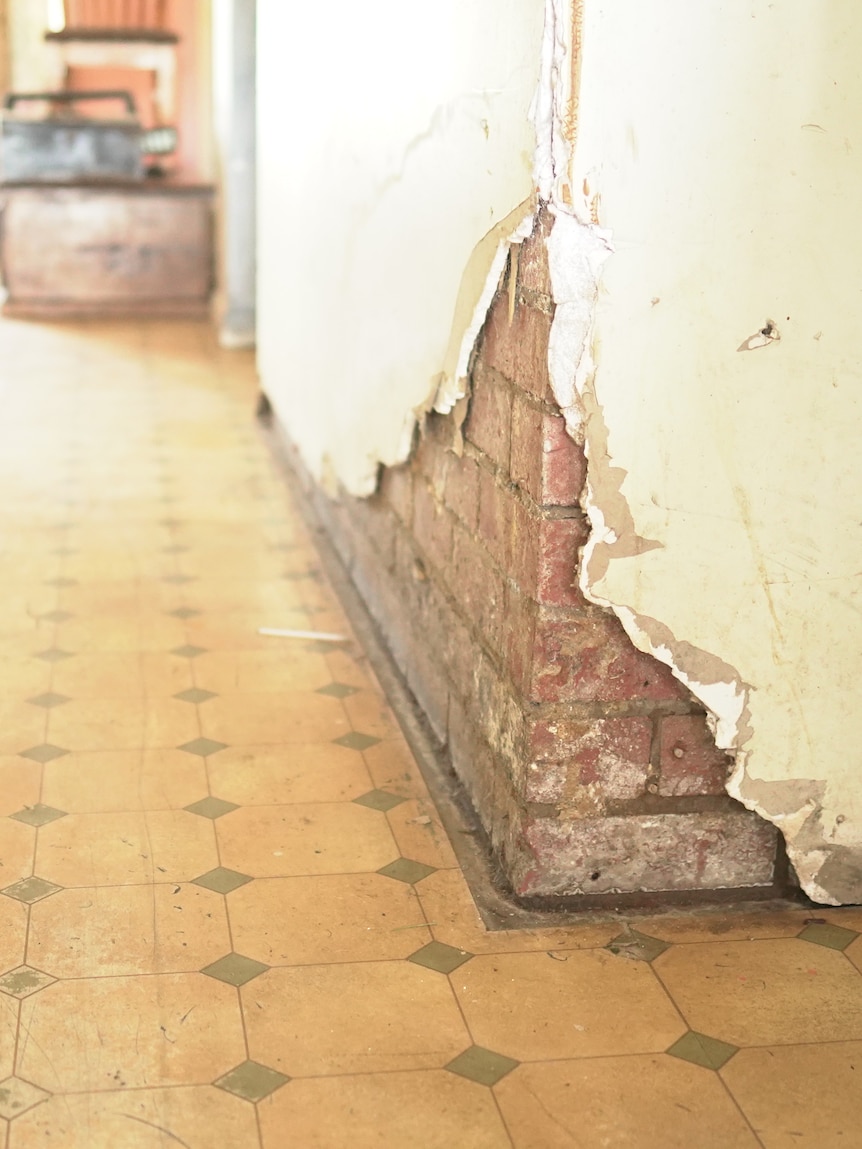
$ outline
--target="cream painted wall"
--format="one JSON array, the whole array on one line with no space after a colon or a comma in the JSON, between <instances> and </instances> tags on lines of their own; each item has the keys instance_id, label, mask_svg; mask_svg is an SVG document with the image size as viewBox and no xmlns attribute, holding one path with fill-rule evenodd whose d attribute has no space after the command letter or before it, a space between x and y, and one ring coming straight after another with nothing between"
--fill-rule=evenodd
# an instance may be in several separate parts
<instances>
[{"instance_id":1,"label":"cream painted wall","mask_svg":"<svg viewBox=\"0 0 862 1149\"><path fill-rule=\"evenodd\" d=\"M581 86L572 186L588 194L575 206L587 226L591 216L609 229L611 253L604 263L581 391L590 453L590 503L595 532L584 567L584 586L598 600L614 606L640 648L652 651L675 668L717 717L720 744L739 751L731 793L781 827L805 889L818 901L862 902L862 7L857 0L585 0ZM567 236L607 249L594 233L568 219L558 233L557 278L563 292ZM749 350L739 348L771 320L781 338Z\"/></svg>"},{"instance_id":2,"label":"cream painted wall","mask_svg":"<svg viewBox=\"0 0 862 1149\"><path fill-rule=\"evenodd\" d=\"M281 0L258 0L258 191L259 212L258 343L262 385L314 475L362 495L374 489L378 465L407 457L416 413L436 399L445 408L457 398L468 352L505 259L507 239L532 212L534 133L528 114L540 72L543 0L441 0L421 6L398 0L333 0L328 4L287 5Z\"/></svg>"}]
</instances>

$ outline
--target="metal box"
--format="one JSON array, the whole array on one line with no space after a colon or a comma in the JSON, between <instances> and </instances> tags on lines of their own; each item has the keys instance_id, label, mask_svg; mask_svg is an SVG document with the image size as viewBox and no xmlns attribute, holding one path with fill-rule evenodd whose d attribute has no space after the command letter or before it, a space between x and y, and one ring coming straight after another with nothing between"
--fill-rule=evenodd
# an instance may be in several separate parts
<instances>
[{"instance_id":1,"label":"metal box","mask_svg":"<svg viewBox=\"0 0 862 1149\"><path fill-rule=\"evenodd\" d=\"M144 177L141 127L136 117L134 101L130 93L117 91L66 91L50 93L13 93L6 96L0 139L0 174L4 183L123 180L138 181ZM76 100L123 99L129 111L129 117L121 120L93 119L74 114L71 107ZM19 103L37 100L66 105L70 113L37 119L14 116L14 109Z\"/></svg>"}]
</instances>

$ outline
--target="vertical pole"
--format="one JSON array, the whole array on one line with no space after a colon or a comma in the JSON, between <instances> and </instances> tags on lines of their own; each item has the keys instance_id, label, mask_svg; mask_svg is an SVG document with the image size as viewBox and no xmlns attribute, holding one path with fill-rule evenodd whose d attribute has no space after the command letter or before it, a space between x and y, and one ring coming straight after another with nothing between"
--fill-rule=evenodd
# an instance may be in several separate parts
<instances>
[{"instance_id":1,"label":"vertical pole","mask_svg":"<svg viewBox=\"0 0 862 1149\"><path fill-rule=\"evenodd\" d=\"M255 342L256 320L256 0L223 0L232 10L226 26L231 32L230 50L222 53L227 68L226 85L226 138L222 141L223 193L223 218L222 222L224 294L226 298L226 309L220 325L220 341L224 347L252 347Z\"/></svg>"}]
</instances>

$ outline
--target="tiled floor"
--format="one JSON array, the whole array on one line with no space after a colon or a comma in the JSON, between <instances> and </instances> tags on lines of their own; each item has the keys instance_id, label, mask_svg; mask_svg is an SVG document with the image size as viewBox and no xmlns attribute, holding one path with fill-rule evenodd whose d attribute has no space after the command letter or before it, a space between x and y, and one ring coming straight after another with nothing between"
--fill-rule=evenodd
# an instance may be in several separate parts
<instances>
[{"instance_id":1,"label":"tiled floor","mask_svg":"<svg viewBox=\"0 0 862 1149\"><path fill-rule=\"evenodd\" d=\"M247 358L214 351L205 328L180 325L55 328L0 323L2 526L0 628L0 1149L371 1149L752 1149L846 1149L862 1143L862 910L702 915L585 923L547 931L485 932L414 762L358 648L260 636L259 626L347 629L288 496L255 435L253 374Z\"/></svg>"}]
</instances>

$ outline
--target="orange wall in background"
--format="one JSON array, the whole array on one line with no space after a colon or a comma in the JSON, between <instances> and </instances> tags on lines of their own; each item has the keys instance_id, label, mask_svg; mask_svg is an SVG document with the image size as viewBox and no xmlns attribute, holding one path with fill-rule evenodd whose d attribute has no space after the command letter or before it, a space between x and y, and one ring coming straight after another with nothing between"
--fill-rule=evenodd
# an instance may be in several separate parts
<instances>
[{"instance_id":1,"label":"orange wall in background","mask_svg":"<svg viewBox=\"0 0 862 1149\"><path fill-rule=\"evenodd\" d=\"M208 68L208 36L202 44L207 27L204 17L208 6L205 0L167 0L167 27L181 38L177 48L177 70L176 125L179 131L179 146L177 154L168 161L174 171L192 178L206 177L208 167L209 141L209 110L202 107L200 94L205 90L201 82L201 71ZM71 69L68 86L76 90L95 89L132 89L143 124L149 127L154 123L152 96L153 78L151 73L120 68ZM87 114L115 115L119 107L112 104L99 108L95 105L88 105Z\"/></svg>"}]
</instances>

